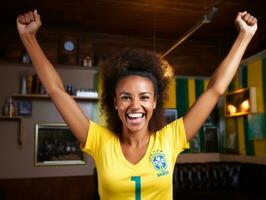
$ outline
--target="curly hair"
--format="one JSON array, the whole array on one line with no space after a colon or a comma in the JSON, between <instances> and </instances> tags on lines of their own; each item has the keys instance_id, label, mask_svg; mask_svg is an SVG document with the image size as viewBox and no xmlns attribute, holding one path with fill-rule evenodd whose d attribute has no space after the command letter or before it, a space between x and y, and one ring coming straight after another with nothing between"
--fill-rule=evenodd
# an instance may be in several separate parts
<instances>
[{"instance_id":1,"label":"curly hair","mask_svg":"<svg viewBox=\"0 0 266 200\"><path fill-rule=\"evenodd\" d=\"M167 97L166 90L168 86L169 82L169 77L165 77L164 67L162 67L163 63L159 56L153 52L145 50L139 49L127 49L116 55L104 62L102 68L103 72L103 89L101 101L101 111L106 115L107 125L114 133L118 134L122 134L122 122L114 105L114 101L116 85L119 80L126 76L132 75L136 75L141 76L147 78L153 82L154 88L155 97L157 102L151 119L149 123L149 131L155 131L161 128L164 124L163 105Z\"/></svg>"}]
</instances>

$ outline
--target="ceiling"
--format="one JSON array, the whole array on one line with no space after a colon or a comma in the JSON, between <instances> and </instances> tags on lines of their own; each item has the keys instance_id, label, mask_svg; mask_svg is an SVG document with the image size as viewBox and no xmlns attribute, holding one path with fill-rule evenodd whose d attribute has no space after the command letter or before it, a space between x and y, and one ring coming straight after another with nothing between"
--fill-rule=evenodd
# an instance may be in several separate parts
<instances>
[{"instance_id":1,"label":"ceiling","mask_svg":"<svg viewBox=\"0 0 266 200\"><path fill-rule=\"evenodd\" d=\"M212 7L217 7L218 11L211 22L202 26L187 39L190 41L195 41L203 43L211 43L219 45L229 46L236 35L236 29L234 25L234 19L238 11L242 11L247 10L256 16L259 22L259 30L251 49L249 53L255 53L261 50L265 49L266 25L266 18L265 14L266 2L263 0L184 0L74 0L44 0L9 0L6 4L5 9L1 9L0 16L2 25L9 26L14 26L14 20L18 14L28 10L37 9L41 15L43 24L52 27L61 27L94 32L132 36L136 36L158 38L176 40L189 30L207 14Z\"/></svg>"},{"instance_id":2,"label":"ceiling","mask_svg":"<svg viewBox=\"0 0 266 200\"><path fill-rule=\"evenodd\" d=\"M265 13L266 4L264 0L189 0L74 0L66 0L62 1L48 0L9 0L7 4L7 9L2 9L0 15L1 19L5 19L4 23L12 21L17 14L28 10L37 8L41 15L44 22L50 25L76 27L81 28L95 32L101 32L126 35L152 36L156 29L156 37L171 38L176 38L185 32L189 29L206 14L211 7L215 6L219 9L213 21L206 27L201 29L197 34L198 37L209 38L213 39L223 37L231 37L225 33L232 32L233 20L238 11L247 10L256 15L257 19L265 21L264 11Z\"/></svg>"}]
</instances>

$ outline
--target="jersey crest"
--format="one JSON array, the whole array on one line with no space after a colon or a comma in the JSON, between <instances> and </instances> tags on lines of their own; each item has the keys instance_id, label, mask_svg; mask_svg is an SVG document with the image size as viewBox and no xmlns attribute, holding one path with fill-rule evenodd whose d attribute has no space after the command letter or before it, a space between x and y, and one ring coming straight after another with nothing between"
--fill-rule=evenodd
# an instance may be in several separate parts
<instances>
[{"instance_id":1,"label":"jersey crest","mask_svg":"<svg viewBox=\"0 0 266 200\"><path fill-rule=\"evenodd\" d=\"M151 161L155 170L158 172L157 175L158 177L163 176L169 174L168 169L167 160L166 162L165 154L161 151L156 151L154 152L153 152L150 158Z\"/></svg>"}]
</instances>

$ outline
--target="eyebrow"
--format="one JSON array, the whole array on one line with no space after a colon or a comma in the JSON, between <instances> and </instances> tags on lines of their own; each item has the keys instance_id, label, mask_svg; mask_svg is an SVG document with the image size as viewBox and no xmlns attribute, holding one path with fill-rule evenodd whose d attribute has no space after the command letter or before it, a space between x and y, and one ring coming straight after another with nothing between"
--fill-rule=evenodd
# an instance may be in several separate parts
<instances>
[{"instance_id":1,"label":"eyebrow","mask_svg":"<svg viewBox=\"0 0 266 200\"><path fill-rule=\"evenodd\" d=\"M119 95L119 96L124 95L132 95L130 93L126 92L121 92ZM147 94L152 95L152 93L148 92L141 92L140 95L144 95Z\"/></svg>"}]
</instances>

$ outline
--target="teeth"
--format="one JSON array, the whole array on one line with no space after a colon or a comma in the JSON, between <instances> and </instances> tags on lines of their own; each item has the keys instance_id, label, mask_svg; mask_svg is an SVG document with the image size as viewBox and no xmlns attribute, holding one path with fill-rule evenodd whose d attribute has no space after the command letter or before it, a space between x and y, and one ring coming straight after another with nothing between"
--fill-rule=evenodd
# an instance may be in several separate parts
<instances>
[{"instance_id":1,"label":"teeth","mask_svg":"<svg viewBox=\"0 0 266 200\"><path fill-rule=\"evenodd\" d=\"M131 118L138 118L143 117L144 114L142 113L130 113L127 115Z\"/></svg>"}]
</instances>

